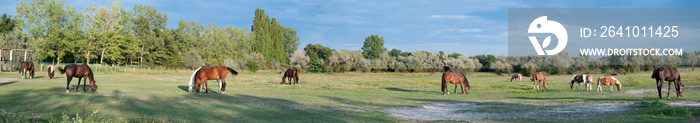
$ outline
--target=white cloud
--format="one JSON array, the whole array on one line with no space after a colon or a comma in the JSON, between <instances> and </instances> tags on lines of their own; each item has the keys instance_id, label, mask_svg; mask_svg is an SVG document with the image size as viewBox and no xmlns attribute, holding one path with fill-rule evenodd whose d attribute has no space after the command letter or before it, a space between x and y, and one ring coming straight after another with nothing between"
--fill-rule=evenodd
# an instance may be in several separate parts
<instances>
[{"instance_id":1,"label":"white cloud","mask_svg":"<svg viewBox=\"0 0 700 123\"><path fill-rule=\"evenodd\" d=\"M452 28L448 29L444 29L436 30L429 34L428 36L433 36L441 34L446 32L461 33L477 33L483 31L482 29L478 28L467 28L461 29L455 28Z\"/></svg>"}]
</instances>

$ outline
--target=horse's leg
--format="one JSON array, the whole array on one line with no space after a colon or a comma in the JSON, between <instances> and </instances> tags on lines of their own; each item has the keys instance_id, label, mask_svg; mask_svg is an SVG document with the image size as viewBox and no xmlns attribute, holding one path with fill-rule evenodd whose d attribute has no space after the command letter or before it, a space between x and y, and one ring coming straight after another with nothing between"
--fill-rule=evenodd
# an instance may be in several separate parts
<instances>
[{"instance_id":1,"label":"horse's leg","mask_svg":"<svg viewBox=\"0 0 700 123\"><path fill-rule=\"evenodd\" d=\"M220 87L219 88L219 92L220 94L224 94L226 82L225 83L225 79L220 79L219 85Z\"/></svg>"},{"instance_id":2,"label":"horse's leg","mask_svg":"<svg viewBox=\"0 0 700 123\"><path fill-rule=\"evenodd\" d=\"M455 84L454 94L458 94L456 93L456 89L458 85L458 84Z\"/></svg>"},{"instance_id":3,"label":"horse's leg","mask_svg":"<svg viewBox=\"0 0 700 123\"><path fill-rule=\"evenodd\" d=\"M298 84L299 78L297 75L295 78L295 84Z\"/></svg>"},{"instance_id":4,"label":"horse's leg","mask_svg":"<svg viewBox=\"0 0 700 123\"><path fill-rule=\"evenodd\" d=\"M208 82L205 78L204 81L205 93L208 93Z\"/></svg>"},{"instance_id":5,"label":"horse's leg","mask_svg":"<svg viewBox=\"0 0 700 123\"><path fill-rule=\"evenodd\" d=\"M663 79L659 80L658 78L657 80L657 86L658 94L660 99L663 99L661 95L662 91L661 93L663 83Z\"/></svg>"},{"instance_id":6,"label":"horse's leg","mask_svg":"<svg viewBox=\"0 0 700 123\"><path fill-rule=\"evenodd\" d=\"M464 85L462 83L458 84L460 85L462 92L462 94L466 94L465 93Z\"/></svg>"},{"instance_id":7,"label":"horse's leg","mask_svg":"<svg viewBox=\"0 0 700 123\"><path fill-rule=\"evenodd\" d=\"M72 79L72 77L67 77L67 84L66 89L66 93L69 93L69 86Z\"/></svg>"},{"instance_id":8,"label":"horse's leg","mask_svg":"<svg viewBox=\"0 0 700 123\"><path fill-rule=\"evenodd\" d=\"M671 86L672 81L670 81L668 82L669 86L668 87L667 98L670 98Z\"/></svg>"},{"instance_id":9,"label":"horse's leg","mask_svg":"<svg viewBox=\"0 0 700 123\"><path fill-rule=\"evenodd\" d=\"M76 91L80 90L79 89L82 78L81 76L78 81L78 84L76 88Z\"/></svg>"},{"instance_id":10,"label":"horse's leg","mask_svg":"<svg viewBox=\"0 0 700 123\"><path fill-rule=\"evenodd\" d=\"M88 80L87 76L84 76L83 85L84 92L87 92L86 87L88 85L86 85L88 81Z\"/></svg>"}]
</instances>

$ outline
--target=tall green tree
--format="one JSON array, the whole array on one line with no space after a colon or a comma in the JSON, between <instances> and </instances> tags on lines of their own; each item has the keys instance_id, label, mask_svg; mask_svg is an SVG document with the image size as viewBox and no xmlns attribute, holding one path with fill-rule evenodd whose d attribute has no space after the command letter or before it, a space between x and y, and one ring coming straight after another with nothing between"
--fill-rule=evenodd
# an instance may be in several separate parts
<instances>
[{"instance_id":1,"label":"tall green tree","mask_svg":"<svg viewBox=\"0 0 700 123\"><path fill-rule=\"evenodd\" d=\"M133 24L132 28L137 41L140 45L141 52L139 58L139 64L142 64L144 61L144 57L151 53L158 53L151 56L164 56L165 52L148 52L151 51L157 51L154 49L160 48L164 45L163 38L159 37L160 31L165 30L168 18L166 13L158 12L156 8L152 5L137 5L132 9L134 9ZM154 60L156 58L148 58Z\"/></svg>"},{"instance_id":2,"label":"tall green tree","mask_svg":"<svg viewBox=\"0 0 700 123\"><path fill-rule=\"evenodd\" d=\"M388 50L383 46L384 44L384 38L377 35L372 35L370 36L365 38L365 41L363 46L362 49L361 47L363 56L367 59L373 59L378 58L380 54L385 52Z\"/></svg>"},{"instance_id":3,"label":"tall green tree","mask_svg":"<svg viewBox=\"0 0 700 123\"><path fill-rule=\"evenodd\" d=\"M282 63L283 66L287 64L289 60L289 56L298 48L299 39L296 35L296 31L289 27L284 27L274 18L270 18L263 10L258 8L255 12L255 16L253 20L253 24L251 30L254 34L254 39L255 41L252 47L254 52L262 53L268 64L274 61L278 63Z\"/></svg>"},{"instance_id":4,"label":"tall green tree","mask_svg":"<svg viewBox=\"0 0 700 123\"><path fill-rule=\"evenodd\" d=\"M60 62L62 57L72 52L72 51L76 45L75 41L83 39L82 24L83 19L81 14L72 7L67 5L66 1L46 0L37 0L26 3L22 1L17 5L16 10L18 14L17 19L21 20L20 26L26 30L31 41L36 46L35 53L39 58L49 58L51 57L56 58L56 62Z\"/></svg>"},{"instance_id":5,"label":"tall green tree","mask_svg":"<svg viewBox=\"0 0 700 123\"><path fill-rule=\"evenodd\" d=\"M15 25L16 25L15 19L12 19L12 17L4 13L0 19L0 34L3 34L7 32L13 31L15 29Z\"/></svg>"}]
</instances>

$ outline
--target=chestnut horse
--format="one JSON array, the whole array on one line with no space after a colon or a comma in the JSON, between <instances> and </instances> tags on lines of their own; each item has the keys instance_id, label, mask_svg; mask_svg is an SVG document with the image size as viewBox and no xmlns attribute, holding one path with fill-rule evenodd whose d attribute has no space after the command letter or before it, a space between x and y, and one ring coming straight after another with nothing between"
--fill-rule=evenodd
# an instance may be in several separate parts
<instances>
[{"instance_id":1,"label":"chestnut horse","mask_svg":"<svg viewBox=\"0 0 700 123\"><path fill-rule=\"evenodd\" d=\"M621 86L622 86L618 79L617 79L614 77L601 77L598 79L597 86L597 91L602 91L601 86L604 85L609 86L610 89L608 90L612 91L612 85L616 85L618 91L621 91Z\"/></svg>"},{"instance_id":2,"label":"chestnut horse","mask_svg":"<svg viewBox=\"0 0 700 123\"><path fill-rule=\"evenodd\" d=\"M449 94L449 92L447 88L447 83L451 83L456 85L455 86L454 92L456 95L456 90L458 83L462 89L462 94L465 94L465 90L467 95L468 93L469 95L470 85L466 77L461 73L443 73L442 78L442 87L443 95Z\"/></svg>"},{"instance_id":3,"label":"chestnut horse","mask_svg":"<svg viewBox=\"0 0 700 123\"><path fill-rule=\"evenodd\" d=\"M651 77L656 79L657 87L657 89L659 93L659 98L662 99L661 92L664 80L669 82L669 87L667 95L667 98L670 98L671 84L671 83L675 83L675 86L677 97L681 98L684 85L682 84L680 74L676 68L674 67L660 66L655 69Z\"/></svg>"},{"instance_id":4,"label":"chestnut horse","mask_svg":"<svg viewBox=\"0 0 700 123\"><path fill-rule=\"evenodd\" d=\"M34 77L34 67L33 62L29 61L25 61L23 62L22 62L20 66L21 66L20 69L19 73L22 74L22 79L28 78L29 79L33 79ZM29 76L25 75L28 73L31 75Z\"/></svg>"},{"instance_id":5,"label":"chestnut horse","mask_svg":"<svg viewBox=\"0 0 700 123\"><path fill-rule=\"evenodd\" d=\"M47 66L49 67L47 68L48 70L48 75L50 79L53 79L54 77L55 66L52 64Z\"/></svg>"},{"instance_id":6,"label":"chestnut horse","mask_svg":"<svg viewBox=\"0 0 700 123\"><path fill-rule=\"evenodd\" d=\"M196 71L195 80L195 81L194 85L197 93L199 93L202 86L200 85L203 83L205 84L204 89L205 89L205 93L208 93L208 84L207 80L217 80L219 87L217 93L223 94L224 93L226 84L225 79L229 71L234 75L238 75L238 72L229 67L221 66L213 67L209 67L203 66Z\"/></svg>"},{"instance_id":7,"label":"chestnut horse","mask_svg":"<svg viewBox=\"0 0 700 123\"><path fill-rule=\"evenodd\" d=\"M522 79L522 75L520 74L513 74L510 81L512 82L514 80L518 80L519 83Z\"/></svg>"},{"instance_id":8,"label":"chestnut horse","mask_svg":"<svg viewBox=\"0 0 700 123\"><path fill-rule=\"evenodd\" d=\"M93 92L96 91L96 82L94 79L94 75L90 67L86 64L79 65L75 64L71 64L64 67L63 69L59 68L58 69L61 73L66 75L67 81L66 93L69 93L69 86L71 81L73 77L78 78L79 78L78 85L75 90L78 91L81 79L85 78L84 82L83 83L83 89L85 93L87 91L86 86L88 78L89 78L90 82L90 87Z\"/></svg>"},{"instance_id":9,"label":"chestnut horse","mask_svg":"<svg viewBox=\"0 0 700 123\"><path fill-rule=\"evenodd\" d=\"M540 83L542 82L545 89L547 89L547 86L546 79L543 73L541 72L535 72L534 74L533 72L532 78L529 80L533 81L534 86L533 87L538 90L540 89Z\"/></svg>"},{"instance_id":10,"label":"chestnut horse","mask_svg":"<svg viewBox=\"0 0 700 123\"><path fill-rule=\"evenodd\" d=\"M291 83L292 85L292 80L294 80L294 85L298 83L299 75L299 71L295 69L288 69L284 74L282 78L282 83L279 84L284 84L286 83L285 78L288 79L290 85Z\"/></svg>"},{"instance_id":11,"label":"chestnut horse","mask_svg":"<svg viewBox=\"0 0 700 123\"><path fill-rule=\"evenodd\" d=\"M574 75L571 80L571 84L570 85L572 91L573 89L574 84L578 84L577 89L579 89L580 85L583 83L585 87L584 86L584 90L592 90L592 76L588 75Z\"/></svg>"}]
</instances>

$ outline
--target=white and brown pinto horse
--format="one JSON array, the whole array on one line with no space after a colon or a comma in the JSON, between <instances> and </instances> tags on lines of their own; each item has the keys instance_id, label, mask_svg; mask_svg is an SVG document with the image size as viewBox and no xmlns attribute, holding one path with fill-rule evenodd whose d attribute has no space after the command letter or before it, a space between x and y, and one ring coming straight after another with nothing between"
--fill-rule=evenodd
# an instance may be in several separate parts
<instances>
[{"instance_id":1,"label":"white and brown pinto horse","mask_svg":"<svg viewBox=\"0 0 700 123\"><path fill-rule=\"evenodd\" d=\"M677 97L681 98L682 96L683 89L684 85L682 84L680 74L676 68L674 67L660 66L655 69L651 77L651 78L655 78L657 82L657 89L659 93L659 98L662 99L661 92L664 80L669 82L669 87L667 95L667 98L671 97L670 96L671 87L671 83L675 83L675 86Z\"/></svg>"},{"instance_id":2,"label":"white and brown pinto horse","mask_svg":"<svg viewBox=\"0 0 700 123\"><path fill-rule=\"evenodd\" d=\"M48 75L50 79L53 79L54 77L55 66L52 64L50 65L48 65Z\"/></svg>"},{"instance_id":3,"label":"white and brown pinto horse","mask_svg":"<svg viewBox=\"0 0 700 123\"><path fill-rule=\"evenodd\" d=\"M616 86L619 92L620 91L622 86L618 79L617 79L614 77L601 77L598 79L597 86L597 90L598 92L602 91L601 86L604 85L609 86L610 89L608 90L613 91L612 86L612 85L616 85Z\"/></svg>"},{"instance_id":4,"label":"white and brown pinto horse","mask_svg":"<svg viewBox=\"0 0 700 123\"><path fill-rule=\"evenodd\" d=\"M512 82L514 80L518 80L519 83L522 79L522 75L520 74L513 74L510 81Z\"/></svg>"},{"instance_id":5,"label":"white and brown pinto horse","mask_svg":"<svg viewBox=\"0 0 700 123\"><path fill-rule=\"evenodd\" d=\"M540 88L540 84L541 82L545 90L546 88L547 90L547 86L546 79L543 73L541 72L535 72L534 74L533 72L532 78L529 80L533 81L534 86L534 90L535 89L539 90Z\"/></svg>"},{"instance_id":6,"label":"white and brown pinto horse","mask_svg":"<svg viewBox=\"0 0 700 123\"><path fill-rule=\"evenodd\" d=\"M592 84L593 84L592 80L592 76L588 75L574 75L571 80L571 85L570 83L571 90L573 90L574 84L578 84L577 87L578 90L580 86L583 83L585 87L584 86L584 90L592 90Z\"/></svg>"},{"instance_id":7,"label":"white and brown pinto horse","mask_svg":"<svg viewBox=\"0 0 700 123\"><path fill-rule=\"evenodd\" d=\"M204 84L205 93L208 93L208 84L207 80L217 80L219 87L217 93L223 94L225 90L226 84L226 83L225 79L229 72L234 75L238 75L238 72L229 67L221 66L213 67L209 67L203 66L205 67L201 67L196 71L195 72L194 79L194 83L192 83L195 88L197 93L199 92L202 87L201 85Z\"/></svg>"}]
</instances>

